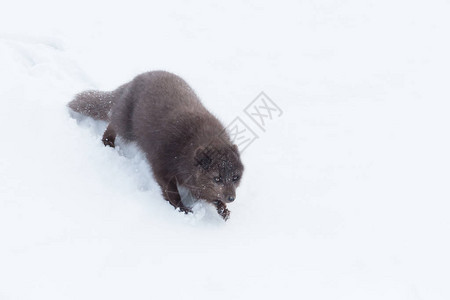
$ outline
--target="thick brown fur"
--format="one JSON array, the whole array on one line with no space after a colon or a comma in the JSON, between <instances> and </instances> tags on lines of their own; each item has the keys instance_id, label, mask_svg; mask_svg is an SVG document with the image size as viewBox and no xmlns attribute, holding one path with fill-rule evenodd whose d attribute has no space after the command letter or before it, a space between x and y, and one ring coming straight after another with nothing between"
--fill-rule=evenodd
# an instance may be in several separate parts
<instances>
[{"instance_id":1,"label":"thick brown fur","mask_svg":"<svg viewBox=\"0 0 450 300\"><path fill-rule=\"evenodd\" d=\"M231 215L225 204L235 200L235 191L241 179L243 168L237 146L232 143L222 124L204 107L195 93L185 81L176 75L163 71L155 71L142 74L112 92L88 91L79 94L67 105L74 111L94 118L108 121L109 124L102 138L103 144L114 147L117 134L125 140L135 141L144 152L151 165L155 177L162 190L164 196L174 207L186 212L191 210L183 204L178 190L180 186L186 187L195 198L204 200L215 205L219 214L226 220Z\"/></svg>"}]
</instances>

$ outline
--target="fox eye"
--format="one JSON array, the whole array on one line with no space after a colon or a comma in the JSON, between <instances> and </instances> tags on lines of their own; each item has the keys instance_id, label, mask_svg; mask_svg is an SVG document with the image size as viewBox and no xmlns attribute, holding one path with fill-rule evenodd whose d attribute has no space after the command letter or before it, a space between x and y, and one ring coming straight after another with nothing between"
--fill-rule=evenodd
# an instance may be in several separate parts
<instances>
[{"instance_id":1,"label":"fox eye","mask_svg":"<svg viewBox=\"0 0 450 300\"><path fill-rule=\"evenodd\" d=\"M237 176L233 176L232 180L235 181L239 180L239 176L235 175Z\"/></svg>"},{"instance_id":2,"label":"fox eye","mask_svg":"<svg viewBox=\"0 0 450 300\"><path fill-rule=\"evenodd\" d=\"M220 177L214 177L214 181L218 183L221 182L222 182L222 178Z\"/></svg>"}]
</instances>

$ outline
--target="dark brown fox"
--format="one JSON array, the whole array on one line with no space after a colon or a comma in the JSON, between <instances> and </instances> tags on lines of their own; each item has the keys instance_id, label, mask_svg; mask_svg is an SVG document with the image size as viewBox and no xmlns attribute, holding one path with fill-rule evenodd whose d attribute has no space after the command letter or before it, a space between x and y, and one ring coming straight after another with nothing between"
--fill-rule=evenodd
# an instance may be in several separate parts
<instances>
[{"instance_id":1,"label":"dark brown fox","mask_svg":"<svg viewBox=\"0 0 450 300\"><path fill-rule=\"evenodd\" d=\"M74 111L93 118L110 122L102 138L104 145L114 147L117 134L127 141L135 141L144 152L152 168L155 177L162 190L164 198L176 208L187 213L191 211L189 205L183 202L180 192L184 195L188 193L196 199L203 199L215 205L219 214L227 221L231 212L227 209L226 204L234 201L236 197L235 191L239 184L244 169L237 146L233 144L223 125L204 107L195 93L185 81L176 75L163 71L155 71L139 75L130 82L121 86L112 92L86 91L79 94L67 105Z\"/></svg>"}]
</instances>

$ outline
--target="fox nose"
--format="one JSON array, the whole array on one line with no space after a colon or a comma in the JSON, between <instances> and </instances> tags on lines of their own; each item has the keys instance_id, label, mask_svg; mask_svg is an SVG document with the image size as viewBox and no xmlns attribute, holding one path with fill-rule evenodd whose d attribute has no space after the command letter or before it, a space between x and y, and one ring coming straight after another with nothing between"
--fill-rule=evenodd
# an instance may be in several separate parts
<instances>
[{"instance_id":1,"label":"fox nose","mask_svg":"<svg viewBox=\"0 0 450 300\"><path fill-rule=\"evenodd\" d=\"M227 202L232 202L236 199L235 198L234 196L228 196L227 200L229 201Z\"/></svg>"}]
</instances>

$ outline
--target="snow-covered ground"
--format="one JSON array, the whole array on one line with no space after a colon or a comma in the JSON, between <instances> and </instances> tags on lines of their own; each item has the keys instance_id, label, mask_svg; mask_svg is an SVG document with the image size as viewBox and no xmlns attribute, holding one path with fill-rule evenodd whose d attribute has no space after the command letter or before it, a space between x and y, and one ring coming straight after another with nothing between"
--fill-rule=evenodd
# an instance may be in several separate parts
<instances>
[{"instance_id":1,"label":"snow-covered ground","mask_svg":"<svg viewBox=\"0 0 450 300\"><path fill-rule=\"evenodd\" d=\"M114 2L72 1L2 1L0 22L0 299L415 299L450 299L450 140L450 1L417 1L322 0L316 1L141 1ZM77 92L90 88L110 90L147 70L165 69L181 75L193 86L207 107L227 125L238 116L260 136L241 155L246 169L229 221L225 223L207 205L199 205L193 215L180 214L164 201L147 165L137 147L121 143L117 149L105 148L100 140L104 124L90 120L78 121L70 117L65 106ZM266 124L265 133L249 120L243 110L263 90L284 112Z\"/></svg>"}]
</instances>

